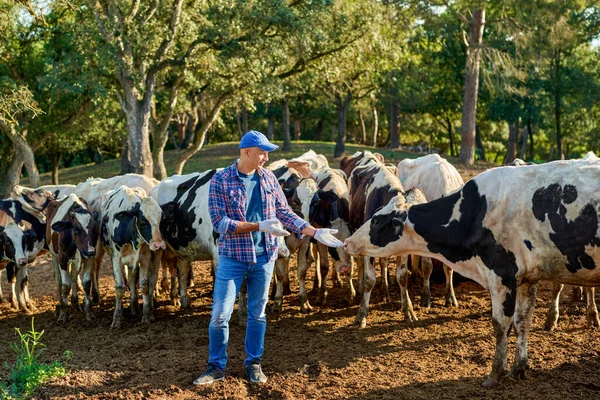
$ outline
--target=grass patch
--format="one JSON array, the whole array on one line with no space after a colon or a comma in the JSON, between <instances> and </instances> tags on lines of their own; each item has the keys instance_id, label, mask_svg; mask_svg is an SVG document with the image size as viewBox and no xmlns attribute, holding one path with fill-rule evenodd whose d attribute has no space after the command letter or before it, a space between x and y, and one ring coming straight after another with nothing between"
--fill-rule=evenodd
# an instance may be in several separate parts
<instances>
[{"instance_id":1,"label":"grass patch","mask_svg":"<svg viewBox=\"0 0 600 400\"><path fill-rule=\"evenodd\" d=\"M19 328L15 328L20 340L20 343L10 343L10 347L14 350L17 355L14 365L5 364L9 370L9 375L5 382L0 382L0 399L24 399L32 395L37 387L47 382L54 377L61 377L66 375L66 370L61 362L55 361L49 364L40 362L40 357L45 350L45 346L41 341L44 331L39 332L35 330L34 323L34 319L32 318L30 332L22 333ZM67 351L64 355L65 361L69 361L72 357L71 353Z\"/></svg>"}]
</instances>

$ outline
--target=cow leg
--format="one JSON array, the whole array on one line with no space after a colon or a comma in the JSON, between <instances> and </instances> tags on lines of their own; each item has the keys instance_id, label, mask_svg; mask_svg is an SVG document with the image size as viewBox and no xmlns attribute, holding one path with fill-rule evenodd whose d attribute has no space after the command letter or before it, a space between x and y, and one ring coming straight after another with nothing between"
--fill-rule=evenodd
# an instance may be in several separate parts
<instances>
[{"instance_id":1,"label":"cow leg","mask_svg":"<svg viewBox=\"0 0 600 400\"><path fill-rule=\"evenodd\" d=\"M242 284L238 293L238 326L246 326L248 317L247 311L247 281L244 277Z\"/></svg>"},{"instance_id":2,"label":"cow leg","mask_svg":"<svg viewBox=\"0 0 600 400\"><path fill-rule=\"evenodd\" d=\"M27 284L27 265L25 265L17 268L16 279L16 288L18 303L20 309L27 314L31 314L31 312L27 306L25 298L24 289Z\"/></svg>"},{"instance_id":3,"label":"cow leg","mask_svg":"<svg viewBox=\"0 0 600 400\"><path fill-rule=\"evenodd\" d=\"M544 325L544 329L548 331L552 331L557 329L558 325L559 311L559 302L560 294L565 285L557 283L553 283L552 290L552 299L548 311L546 315L546 320Z\"/></svg>"},{"instance_id":4,"label":"cow leg","mask_svg":"<svg viewBox=\"0 0 600 400\"><path fill-rule=\"evenodd\" d=\"M156 308L155 301L155 297L159 296L158 287L158 275L161 268L162 256L163 250L158 250L151 253L151 258L150 271L149 282L150 288L149 292L150 312L149 317L150 321L154 321L154 317L152 311Z\"/></svg>"},{"instance_id":5,"label":"cow leg","mask_svg":"<svg viewBox=\"0 0 600 400\"><path fill-rule=\"evenodd\" d=\"M596 305L595 300L595 288L591 287L585 287L586 296L587 310L586 314L587 320L587 324L589 328L596 328L600 327L600 322Z\"/></svg>"},{"instance_id":6,"label":"cow leg","mask_svg":"<svg viewBox=\"0 0 600 400\"><path fill-rule=\"evenodd\" d=\"M403 312L405 320L408 322L419 321L414 312L412 303L407 289L408 283L409 274L408 267L408 255L403 256L397 256L396 279L398 284L400 288L401 298L401 311Z\"/></svg>"},{"instance_id":7,"label":"cow leg","mask_svg":"<svg viewBox=\"0 0 600 400\"><path fill-rule=\"evenodd\" d=\"M574 302L578 302L583 301L584 292L582 287L580 286L573 286L572 289L572 297L571 301Z\"/></svg>"},{"instance_id":8,"label":"cow leg","mask_svg":"<svg viewBox=\"0 0 600 400\"><path fill-rule=\"evenodd\" d=\"M321 283L319 288L319 292L317 300L317 304L318 304L322 307L326 305L328 292L327 291L327 279L330 267L327 246L323 245L319 243L317 247L320 263L320 271ZM317 264L317 268L319 268L319 264Z\"/></svg>"},{"instance_id":9,"label":"cow leg","mask_svg":"<svg viewBox=\"0 0 600 400\"><path fill-rule=\"evenodd\" d=\"M391 298L389 290L389 270L388 265L390 260L386 258L379 258L379 262L381 270L381 282L383 287L384 297L383 301L386 303L391 303Z\"/></svg>"},{"instance_id":10,"label":"cow leg","mask_svg":"<svg viewBox=\"0 0 600 400\"><path fill-rule=\"evenodd\" d=\"M83 277L82 279L82 283L85 300L84 309L86 320L89 322L93 321L95 317L92 311L92 285L95 265L94 261L91 257L90 259L83 260L82 265L83 265L82 272Z\"/></svg>"},{"instance_id":11,"label":"cow leg","mask_svg":"<svg viewBox=\"0 0 600 400\"><path fill-rule=\"evenodd\" d=\"M445 300L445 307L457 307L458 305L453 286L453 271L451 268L444 264L443 267L446 279Z\"/></svg>"},{"instance_id":12,"label":"cow leg","mask_svg":"<svg viewBox=\"0 0 600 400\"><path fill-rule=\"evenodd\" d=\"M363 286L364 290L361 302L358 313L355 319L355 325L365 328L369 309L369 305L371 292L375 284L376 280L376 273L374 265L374 259L369 257L364 257L364 267Z\"/></svg>"},{"instance_id":13,"label":"cow leg","mask_svg":"<svg viewBox=\"0 0 600 400\"><path fill-rule=\"evenodd\" d=\"M532 317L535 306L537 287L537 283L524 283L517 288L517 297L514 318L515 331L517 336L517 345L515 359L512 367L507 377L518 379L525 379L525 371L528 367L528 335L532 322Z\"/></svg>"},{"instance_id":14,"label":"cow leg","mask_svg":"<svg viewBox=\"0 0 600 400\"><path fill-rule=\"evenodd\" d=\"M495 349L495 353L492 365L492 370L490 374L482 384L483 387L490 387L497 386L506 373L507 365L508 335L513 318L514 310L508 310L511 311L509 316L505 316L504 304L509 294L509 290L499 282L494 281L489 284L492 303L492 322L496 344Z\"/></svg>"},{"instance_id":15,"label":"cow leg","mask_svg":"<svg viewBox=\"0 0 600 400\"><path fill-rule=\"evenodd\" d=\"M4 299L3 295L1 282L2 278L2 269L0 269L0 303L1 305L4 301Z\"/></svg>"},{"instance_id":16,"label":"cow leg","mask_svg":"<svg viewBox=\"0 0 600 400\"><path fill-rule=\"evenodd\" d=\"M59 296L60 308L58 322L65 324L68 320L68 299L72 284L71 275L69 271L70 270L66 270L59 266L60 283ZM69 267L67 264L67 268Z\"/></svg>"},{"instance_id":17,"label":"cow leg","mask_svg":"<svg viewBox=\"0 0 600 400\"><path fill-rule=\"evenodd\" d=\"M427 257L419 257L421 264L421 271L423 284L421 294L421 307L427 308L431 308L431 302L430 279L433 268L431 258ZM412 259L415 260L416 257ZM415 262L418 263L418 261Z\"/></svg>"},{"instance_id":18,"label":"cow leg","mask_svg":"<svg viewBox=\"0 0 600 400\"><path fill-rule=\"evenodd\" d=\"M299 281L299 297L300 309L302 313L307 313L313 310L313 308L309 302L307 293L305 280L307 271L310 266L309 255L310 248L310 244L309 240L304 240L300 246L298 254L298 268L297 272Z\"/></svg>"},{"instance_id":19,"label":"cow leg","mask_svg":"<svg viewBox=\"0 0 600 400\"><path fill-rule=\"evenodd\" d=\"M321 258L319 252L319 245L317 244L314 245L310 244L309 247L309 251L310 253L308 257L308 262L310 266L314 261L315 265L315 273L313 281L313 287L311 293L318 293L322 284L323 279L321 265Z\"/></svg>"},{"instance_id":20,"label":"cow leg","mask_svg":"<svg viewBox=\"0 0 600 400\"><path fill-rule=\"evenodd\" d=\"M142 295L142 323L148 323L153 319L151 303L151 292L154 288L151 283L151 277L153 274L152 267L152 253L149 247L144 244L140 250L139 266L138 270L139 280L139 288Z\"/></svg>"},{"instance_id":21,"label":"cow leg","mask_svg":"<svg viewBox=\"0 0 600 400\"><path fill-rule=\"evenodd\" d=\"M25 271L22 284L22 290L26 307L30 310L28 311L33 311L37 310L37 306L36 308L34 301L30 298L28 287L29 289L29 280L28 271Z\"/></svg>"},{"instance_id":22,"label":"cow leg","mask_svg":"<svg viewBox=\"0 0 600 400\"><path fill-rule=\"evenodd\" d=\"M128 268L129 272L126 277L128 281L130 293L130 311L133 317L140 313L138 297L137 285L139 281L140 269L139 264L141 260L139 259L130 266L125 267ZM142 252L140 249L140 253Z\"/></svg>"},{"instance_id":23,"label":"cow leg","mask_svg":"<svg viewBox=\"0 0 600 400\"><path fill-rule=\"evenodd\" d=\"M170 265L169 268L171 285L170 290L170 304L175 307L180 307L181 305L179 299L178 290L178 269L179 259L176 259L176 266Z\"/></svg>"},{"instance_id":24,"label":"cow leg","mask_svg":"<svg viewBox=\"0 0 600 400\"><path fill-rule=\"evenodd\" d=\"M18 309L18 299L16 293L16 264L9 262L6 267L7 275L7 280L10 286L10 296L9 300L13 309Z\"/></svg>"},{"instance_id":25,"label":"cow leg","mask_svg":"<svg viewBox=\"0 0 600 400\"><path fill-rule=\"evenodd\" d=\"M275 262L275 281L276 285L274 300L271 309L272 312L282 312L282 300L284 288L283 280L285 275L287 274L287 260L283 259L277 259Z\"/></svg>"},{"instance_id":26,"label":"cow leg","mask_svg":"<svg viewBox=\"0 0 600 400\"><path fill-rule=\"evenodd\" d=\"M187 279L189 274L189 270L191 265L191 261L184 259L180 258L177 263L178 269L177 267L179 290L179 295L181 302L181 307L183 311L187 313L191 312L191 308L189 302L189 298L187 292Z\"/></svg>"},{"instance_id":27,"label":"cow leg","mask_svg":"<svg viewBox=\"0 0 600 400\"><path fill-rule=\"evenodd\" d=\"M99 304L101 301L100 291L99 284L99 279L100 269L105 252L105 250L99 238L96 247L96 254L94 258L94 266L92 278L92 300L94 304Z\"/></svg>"},{"instance_id":28,"label":"cow leg","mask_svg":"<svg viewBox=\"0 0 600 400\"><path fill-rule=\"evenodd\" d=\"M356 298L359 304L363 296L364 290L363 283L364 279L365 257L361 256L357 258L357 263L358 285L358 295Z\"/></svg>"},{"instance_id":29,"label":"cow leg","mask_svg":"<svg viewBox=\"0 0 600 400\"><path fill-rule=\"evenodd\" d=\"M122 324L123 311L123 307L122 303L125 290L126 286L125 281L125 275L124 266L121 261L119 253L115 251L112 257L113 274L114 278L115 298L115 307L111 329L120 329Z\"/></svg>"},{"instance_id":30,"label":"cow leg","mask_svg":"<svg viewBox=\"0 0 600 400\"><path fill-rule=\"evenodd\" d=\"M70 271L71 287L71 304L74 310L81 313L82 310L80 306L78 297L79 277L80 267L84 260L76 260L71 263L69 273Z\"/></svg>"}]
</instances>

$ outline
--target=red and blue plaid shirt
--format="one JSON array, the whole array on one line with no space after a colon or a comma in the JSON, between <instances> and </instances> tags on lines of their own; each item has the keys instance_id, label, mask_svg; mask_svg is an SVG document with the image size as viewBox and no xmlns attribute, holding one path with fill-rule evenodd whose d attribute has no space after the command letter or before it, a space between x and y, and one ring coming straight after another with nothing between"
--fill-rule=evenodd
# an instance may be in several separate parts
<instances>
[{"instance_id":1,"label":"red and blue plaid shirt","mask_svg":"<svg viewBox=\"0 0 600 400\"><path fill-rule=\"evenodd\" d=\"M246 207L248 199L245 192L245 187L239 176L236 161L233 165L216 173L211 180L209 190L209 211L213 229L220 234L219 241L219 255L229 257L240 261L256 263L256 256L251 233L234 233L240 222L245 222ZM301 231L309 224L295 214L289 207L285 196L274 174L269 170L262 168L256 171L259 175L261 196L264 219L278 219L287 230L301 235ZM265 248L270 261L277 257L277 243L275 235L265 234Z\"/></svg>"}]
</instances>

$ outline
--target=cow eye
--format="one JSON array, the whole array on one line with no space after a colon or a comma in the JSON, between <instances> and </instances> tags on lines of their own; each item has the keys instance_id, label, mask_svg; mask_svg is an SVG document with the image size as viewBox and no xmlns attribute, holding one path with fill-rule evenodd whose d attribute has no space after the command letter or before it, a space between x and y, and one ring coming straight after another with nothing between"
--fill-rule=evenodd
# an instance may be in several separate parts
<instances>
[{"instance_id":1,"label":"cow eye","mask_svg":"<svg viewBox=\"0 0 600 400\"><path fill-rule=\"evenodd\" d=\"M377 219L373 219L372 224L374 226L378 226L380 223L381 222Z\"/></svg>"}]
</instances>

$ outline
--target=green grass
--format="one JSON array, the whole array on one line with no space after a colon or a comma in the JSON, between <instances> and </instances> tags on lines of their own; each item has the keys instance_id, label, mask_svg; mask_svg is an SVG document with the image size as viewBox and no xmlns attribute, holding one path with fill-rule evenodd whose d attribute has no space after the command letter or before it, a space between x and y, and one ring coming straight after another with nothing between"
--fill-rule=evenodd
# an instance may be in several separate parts
<instances>
[{"instance_id":1,"label":"green grass","mask_svg":"<svg viewBox=\"0 0 600 400\"><path fill-rule=\"evenodd\" d=\"M239 156L238 142L229 142L205 146L185 164L183 172L185 174L231 165ZM92 164L59 170L59 184L76 184L84 181L91 177L107 178L120 174L120 159L106 161L98 165ZM298 156L311 149L327 157L331 167L339 167L339 160L333 157L335 143L329 142L299 141L292 143L292 150L284 152L279 149L269 154L270 162L283 158L290 159ZM379 152L385 157L386 161L396 164L404 158L417 158L418 154L384 148L374 148L369 146L346 144L346 154L350 155L357 151L366 149ZM165 159L168 175L173 175L177 151L166 151ZM49 172L40 176L41 185L51 184L51 176ZM29 180L24 178L20 184L27 185ZM451 163L456 164L456 159L448 158ZM274 141L278 145L282 146L282 142Z\"/></svg>"},{"instance_id":2,"label":"green grass","mask_svg":"<svg viewBox=\"0 0 600 400\"><path fill-rule=\"evenodd\" d=\"M22 334L19 328L15 328L20 340L19 343L10 343L10 346L17 355L16 362L12 365L5 363L10 372L5 382L0 382L0 399L4 400L13 399L24 399L32 395L37 387L47 382L54 377L61 377L66 375L66 370L61 362L55 361L49 364L40 362L40 357L45 349L45 345L41 341L44 331L39 332L34 329L34 320L32 317L31 326L31 330ZM65 361L70 360L71 356L70 352L65 352Z\"/></svg>"}]
</instances>

